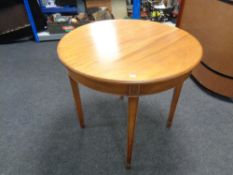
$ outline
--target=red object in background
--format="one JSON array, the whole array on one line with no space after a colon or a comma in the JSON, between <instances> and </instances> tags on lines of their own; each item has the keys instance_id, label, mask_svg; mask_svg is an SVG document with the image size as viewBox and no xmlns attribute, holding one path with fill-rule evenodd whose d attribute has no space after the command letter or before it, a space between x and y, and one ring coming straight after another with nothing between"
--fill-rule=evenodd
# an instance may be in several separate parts
<instances>
[{"instance_id":1,"label":"red object in background","mask_svg":"<svg viewBox=\"0 0 233 175\"><path fill-rule=\"evenodd\" d=\"M75 27L73 26L63 26L62 28L65 32L69 32L75 29Z\"/></svg>"}]
</instances>

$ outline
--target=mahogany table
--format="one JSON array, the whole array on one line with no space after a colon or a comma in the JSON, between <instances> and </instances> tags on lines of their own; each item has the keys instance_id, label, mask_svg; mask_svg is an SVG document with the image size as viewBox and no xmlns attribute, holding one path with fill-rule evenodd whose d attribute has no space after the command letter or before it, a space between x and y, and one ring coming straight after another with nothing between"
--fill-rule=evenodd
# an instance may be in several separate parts
<instances>
[{"instance_id":1,"label":"mahogany table","mask_svg":"<svg viewBox=\"0 0 233 175\"><path fill-rule=\"evenodd\" d=\"M138 104L139 96L161 92L171 88L175 88L171 104L170 111L167 123L167 128L171 127L176 107L183 83L189 76L193 68L199 64L202 56L202 48L199 42L190 34L180 29L153 22L138 20L110 20L97 22L82 26L66 35L59 43L57 50L60 60L67 69L71 85L81 127L84 128L84 119L78 85L80 83L90 88L100 91L124 96L128 96L128 118L127 163L128 168L131 163L132 151L134 139L134 134Z\"/></svg>"}]
</instances>

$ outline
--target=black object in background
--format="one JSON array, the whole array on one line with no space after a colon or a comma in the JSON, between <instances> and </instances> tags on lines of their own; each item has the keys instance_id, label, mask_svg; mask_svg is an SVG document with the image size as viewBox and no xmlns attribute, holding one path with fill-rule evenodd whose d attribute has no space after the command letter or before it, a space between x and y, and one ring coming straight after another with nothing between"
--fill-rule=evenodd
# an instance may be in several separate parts
<instances>
[{"instance_id":1,"label":"black object in background","mask_svg":"<svg viewBox=\"0 0 233 175\"><path fill-rule=\"evenodd\" d=\"M1 0L0 9L0 19L1 23L0 28L0 43L9 43L14 41L25 37L29 37L33 36L33 35L26 10L24 6L23 0L10 0L12 1L6 0ZM35 19L35 23L38 31L43 30L46 25L46 21L43 15L40 10L37 0L29 0L29 4L32 12L33 18Z\"/></svg>"},{"instance_id":2,"label":"black object in background","mask_svg":"<svg viewBox=\"0 0 233 175\"><path fill-rule=\"evenodd\" d=\"M76 6L77 4L77 0L55 0L55 4L59 6ZM83 1L85 5L86 8L86 0L83 0Z\"/></svg>"},{"instance_id":3,"label":"black object in background","mask_svg":"<svg viewBox=\"0 0 233 175\"><path fill-rule=\"evenodd\" d=\"M28 0L32 13L36 26L38 31L44 30L44 28L46 25L47 21L45 17L41 11L38 3L37 0Z\"/></svg>"},{"instance_id":4,"label":"black object in background","mask_svg":"<svg viewBox=\"0 0 233 175\"><path fill-rule=\"evenodd\" d=\"M59 6L68 6L66 5L75 6L76 4L76 0L55 0L55 4Z\"/></svg>"},{"instance_id":5,"label":"black object in background","mask_svg":"<svg viewBox=\"0 0 233 175\"><path fill-rule=\"evenodd\" d=\"M232 6L233 4L233 0L220 0L220 1L231 4Z\"/></svg>"}]
</instances>

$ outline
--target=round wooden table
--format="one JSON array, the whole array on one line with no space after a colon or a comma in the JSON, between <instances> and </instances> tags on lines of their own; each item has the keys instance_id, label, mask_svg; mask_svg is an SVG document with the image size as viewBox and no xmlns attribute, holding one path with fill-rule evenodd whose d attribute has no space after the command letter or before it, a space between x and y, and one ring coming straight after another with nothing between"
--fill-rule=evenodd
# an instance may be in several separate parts
<instances>
[{"instance_id":1,"label":"round wooden table","mask_svg":"<svg viewBox=\"0 0 233 175\"><path fill-rule=\"evenodd\" d=\"M109 20L105 21L97 22L82 26L63 37L59 43L57 50L60 60L68 70L68 74L70 81L81 127L84 128L84 119L78 85L80 83L90 88L100 91L124 96L128 96L128 130L127 153L127 166L129 168L131 161L135 126L139 96L161 92L171 88L175 88L171 104L170 111L167 123L167 128L171 127L177 103L181 90L183 82L188 78L193 68L199 64L202 56L202 48L199 42L190 34L180 29L153 22L138 20Z\"/></svg>"}]
</instances>

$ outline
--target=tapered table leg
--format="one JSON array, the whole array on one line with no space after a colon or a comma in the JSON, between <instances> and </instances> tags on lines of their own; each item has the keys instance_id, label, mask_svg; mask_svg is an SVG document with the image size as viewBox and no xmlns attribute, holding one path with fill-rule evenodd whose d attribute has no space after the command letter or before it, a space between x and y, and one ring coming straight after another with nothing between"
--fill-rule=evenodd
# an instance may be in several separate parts
<instances>
[{"instance_id":1,"label":"tapered table leg","mask_svg":"<svg viewBox=\"0 0 233 175\"><path fill-rule=\"evenodd\" d=\"M180 93L183 85L183 83L181 83L181 84L176 87L175 87L172 99L172 103L171 101L169 116L167 122L167 128L171 128L173 121L176 108L178 100L179 100Z\"/></svg>"},{"instance_id":2,"label":"tapered table leg","mask_svg":"<svg viewBox=\"0 0 233 175\"><path fill-rule=\"evenodd\" d=\"M73 96L75 103L76 108L78 115L78 117L81 129L82 128L84 128L84 121L83 112L82 108L80 95L78 83L75 81L69 76L69 78L73 94Z\"/></svg>"},{"instance_id":3,"label":"tapered table leg","mask_svg":"<svg viewBox=\"0 0 233 175\"><path fill-rule=\"evenodd\" d=\"M127 149L127 163L126 167L129 168L130 168L131 160L132 156L132 152L134 139L134 133L136 121L137 112L138 104L138 97L129 97L128 100L128 135L127 140L128 138Z\"/></svg>"}]
</instances>

